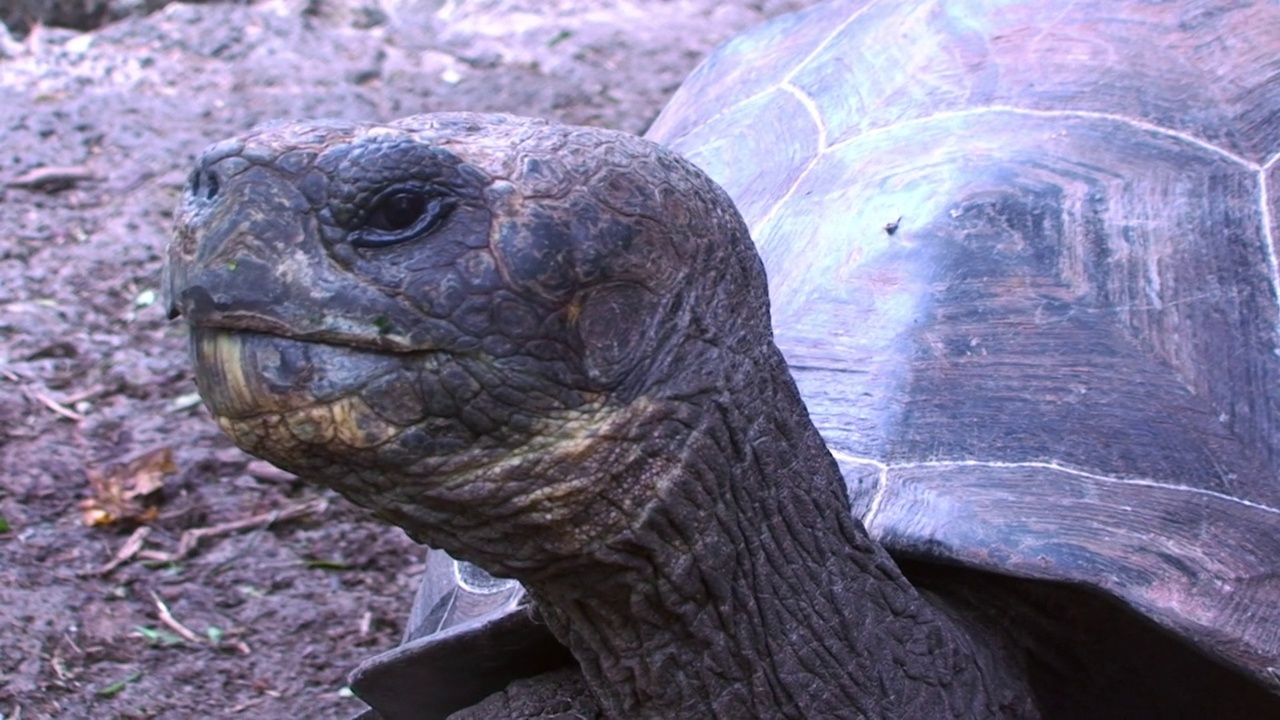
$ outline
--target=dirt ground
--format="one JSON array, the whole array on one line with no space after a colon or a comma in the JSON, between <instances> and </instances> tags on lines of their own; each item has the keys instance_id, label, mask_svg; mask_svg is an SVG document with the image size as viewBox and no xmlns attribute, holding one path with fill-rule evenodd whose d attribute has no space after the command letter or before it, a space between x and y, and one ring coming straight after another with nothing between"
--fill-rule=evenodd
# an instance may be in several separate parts
<instances>
[{"instance_id":1,"label":"dirt ground","mask_svg":"<svg viewBox=\"0 0 1280 720\"><path fill-rule=\"evenodd\" d=\"M205 145L270 118L331 117L373 120L444 109L502 110L641 132L703 53L735 31L812 0L278 0L256 3L174 4L145 16L156 3L108 0L98 18L124 17L87 33L38 24L0 35L0 720L43 718L347 718L363 707L345 688L345 675L362 658L396 644L421 567L421 552L397 530L381 525L341 499L244 455L218 434L194 393L183 325L166 322L158 292L172 211L194 155Z\"/></svg>"}]
</instances>

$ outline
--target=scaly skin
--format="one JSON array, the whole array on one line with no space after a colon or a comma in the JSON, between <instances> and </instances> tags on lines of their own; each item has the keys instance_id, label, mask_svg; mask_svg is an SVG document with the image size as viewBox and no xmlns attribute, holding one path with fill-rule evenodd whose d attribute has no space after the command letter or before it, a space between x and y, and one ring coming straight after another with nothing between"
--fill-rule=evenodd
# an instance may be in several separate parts
<instances>
[{"instance_id":1,"label":"scaly skin","mask_svg":"<svg viewBox=\"0 0 1280 720\"><path fill-rule=\"evenodd\" d=\"M746 230L728 197L697 169L660 147L618 133L511 118L460 114L411 118L388 126L320 124L269 127L209 150L194 173L178 218L169 279L172 308L190 321L200 389L220 424L244 449L338 490L427 543L527 585L556 635L570 647L603 711L611 717L1031 717L1036 710L1000 638L925 602L849 512L843 480L806 412L771 335L765 277Z\"/></svg>"}]
</instances>

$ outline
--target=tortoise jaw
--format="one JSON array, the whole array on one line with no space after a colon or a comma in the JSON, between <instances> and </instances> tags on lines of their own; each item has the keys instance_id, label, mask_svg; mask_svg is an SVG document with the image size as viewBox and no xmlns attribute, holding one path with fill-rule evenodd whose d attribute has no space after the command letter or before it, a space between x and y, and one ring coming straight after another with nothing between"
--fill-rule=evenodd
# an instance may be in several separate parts
<instances>
[{"instance_id":1,"label":"tortoise jaw","mask_svg":"<svg viewBox=\"0 0 1280 720\"><path fill-rule=\"evenodd\" d=\"M227 428L261 424L265 418L275 418L295 441L282 444L319 444L342 438L350 447L366 447L393 436L401 426L420 420L420 412L403 413L402 408L380 407L376 410L362 397L371 385L404 369L405 357L294 339L276 335L198 327L192 332L192 349L198 386L211 412L238 442L242 434Z\"/></svg>"},{"instance_id":2,"label":"tortoise jaw","mask_svg":"<svg viewBox=\"0 0 1280 720\"><path fill-rule=\"evenodd\" d=\"M194 361L197 383L204 399L213 414L218 418L247 419L270 413L284 413L326 402L359 389L354 383L344 388L335 387L333 393L319 393L313 385L315 366L311 344L271 334L210 327L194 327L191 336L191 353Z\"/></svg>"},{"instance_id":3,"label":"tortoise jaw","mask_svg":"<svg viewBox=\"0 0 1280 720\"><path fill-rule=\"evenodd\" d=\"M637 408L610 408L598 399L583 398L577 407L548 411L546 415L491 427L476 411L492 415L512 412L496 400L479 395L456 405L460 387L447 384L459 375L456 358L444 353L401 354L375 352L272 335L197 326L191 338L199 389L220 428L241 448L280 467L328 486L409 532L415 539L486 561L509 572L540 567L549 559L575 558L602 538L625 530L657 490L645 484L624 488L625 497L600 498L599 479L612 468L642 461L641 446L613 441L633 430L633 414L651 411L642 400ZM597 527L581 528L574 520L596 505L589 513L604 518ZM471 545L468 539L477 526L485 526L486 544ZM665 473L654 471L644 474L656 484ZM482 372L474 362L466 370Z\"/></svg>"},{"instance_id":4,"label":"tortoise jaw","mask_svg":"<svg viewBox=\"0 0 1280 720\"><path fill-rule=\"evenodd\" d=\"M354 329L331 325L299 330L288 325L287 321L270 318L253 312L225 311L190 324L193 336L200 334L263 335L277 337L282 341L351 348L355 350L376 353L405 354L443 352L446 348L425 338L410 337L393 332L381 333L360 332Z\"/></svg>"},{"instance_id":5,"label":"tortoise jaw","mask_svg":"<svg viewBox=\"0 0 1280 720\"><path fill-rule=\"evenodd\" d=\"M191 354L194 362L197 384L204 401L217 418L232 418L256 415L269 409L280 409L274 395L267 396L255 395L254 388L247 371L243 338L237 333L210 328L192 328L191 341Z\"/></svg>"}]
</instances>

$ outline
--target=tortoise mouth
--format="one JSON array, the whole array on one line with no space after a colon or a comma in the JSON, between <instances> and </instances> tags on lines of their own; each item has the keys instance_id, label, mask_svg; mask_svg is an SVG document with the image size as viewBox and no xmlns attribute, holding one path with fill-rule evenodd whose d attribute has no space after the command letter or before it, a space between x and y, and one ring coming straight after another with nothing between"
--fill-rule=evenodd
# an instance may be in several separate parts
<instances>
[{"instance_id":1,"label":"tortoise mouth","mask_svg":"<svg viewBox=\"0 0 1280 720\"><path fill-rule=\"evenodd\" d=\"M197 384L209 410L221 428L242 449L299 474L317 477L343 491L341 475L352 468L378 468L381 473L421 475L458 475L499 461L527 442L533 430L512 419L512 408L485 393L484 363L472 362L459 366L460 356L438 351L411 353L384 352L265 333L196 326L190 336Z\"/></svg>"},{"instance_id":2,"label":"tortoise mouth","mask_svg":"<svg viewBox=\"0 0 1280 720\"><path fill-rule=\"evenodd\" d=\"M258 334L305 343L327 345L371 352L413 354L439 351L438 347L419 338L412 339L385 331L385 327L379 327L387 319L378 317L371 321L366 332L359 332L349 327L352 323L345 323L348 327L330 327L321 318L309 318L301 324L315 326L310 328L300 328L296 319L278 318L253 310L220 310L216 312L170 309L170 319L186 316L192 333L224 333L246 335Z\"/></svg>"},{"instance_id":3,"label":"tortoise mouth","mask_svg":"<svg viewBox=\"0 0 1280 720\"><path fill-rule=\"evenodd\" d=\"M409 358L399 353L372 350L346 344L295 338L269 333L198 326L191 330L191 349L198 387L215 417L250 418L266 414L279 414L332 403L358 394L377 381L404 371ZM430 352L416 353L417 365Z\"/></svg>"},{"instance_id":4,"label":"tortoise mouth","mask_svg":"<svg viewBox=\"0 0 1280 720\"><path fill-rule=\"evenodd\" d=\"M431 352L410 356L259 333L197 327L192 332L192 351L200 393L220 426L240 447L291 470L302 471L324 456L341 455L386 446L423 418L422 405L414 384L424 365L431 365Z\"/></svg>"}]
</instances>

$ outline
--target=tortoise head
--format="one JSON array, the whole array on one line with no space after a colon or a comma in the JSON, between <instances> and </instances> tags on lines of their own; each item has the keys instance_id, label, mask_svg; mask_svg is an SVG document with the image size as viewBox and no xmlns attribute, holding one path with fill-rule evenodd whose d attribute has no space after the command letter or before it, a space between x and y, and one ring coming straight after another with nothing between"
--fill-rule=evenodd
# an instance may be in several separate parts
<instances>
[{"instance_id":1,"label":"tortoise head","mask_svg":"<svg viewBox=\"0 0 1280 720\"><path fill-rule=\"evenodd\" d=\"M167 274L170 314L188 319L199 389L220 426L243 448L289 470L329 485L424 541L501 573L519 575L569 562L640 521L659 497L688 429L687 400L723 387L722 357L770 344L764 273L743 224L727 196L698 170L672 153L631 135L502 116L450 114L410 118L386 125L313 123L268 126L208 149L192 172L179 210Z\"/></svg>"}]
</instances>

